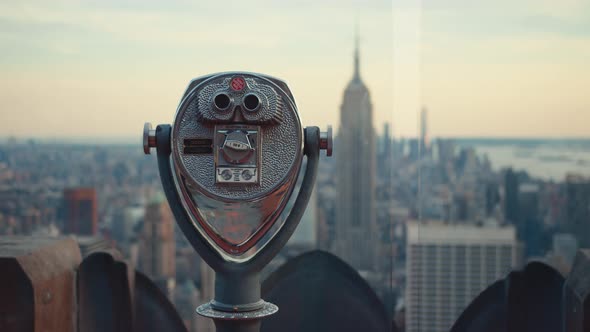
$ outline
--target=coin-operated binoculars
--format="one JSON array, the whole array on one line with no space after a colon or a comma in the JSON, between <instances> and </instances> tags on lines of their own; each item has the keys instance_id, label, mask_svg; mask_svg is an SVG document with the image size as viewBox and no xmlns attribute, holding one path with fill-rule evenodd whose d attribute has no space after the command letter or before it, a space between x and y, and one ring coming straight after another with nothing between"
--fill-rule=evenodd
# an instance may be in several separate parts
<instances>
[{"instance_id":1,"label":"coin-operated binoculars","mask_svg":"<svg viewBox=\"0 0 590 332\"><path fill-rule=\"evenodd\" d=\"M261 299L260 272L287 242L301 219L310 197L316 177L320 150L325 149L329 157L332 153L332 131L322 132L316 127L302 127L293 97L285 82L265 75L241 72L231 72L203 76L192 81L184 94L176 113L173 125L158 125L154 131L148 122L144 128L143 144L145 153L150 154L150 148L156 148L160 176L165 193L178 224L188 240L201 256L215 271L215 299L196 308L199 314L214 319L218 331L259 331L261 319L276 312L278 307ZM282 213L295 189L304 155L307 159L300 188L291 210Z\"/></svg>"}]
</instances>

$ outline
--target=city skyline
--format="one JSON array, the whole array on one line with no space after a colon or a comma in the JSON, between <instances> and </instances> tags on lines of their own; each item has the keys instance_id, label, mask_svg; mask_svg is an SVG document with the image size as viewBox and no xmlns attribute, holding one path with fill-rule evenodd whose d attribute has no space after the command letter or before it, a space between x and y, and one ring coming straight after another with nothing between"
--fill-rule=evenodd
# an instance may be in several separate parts
<instances>
[{"instance_id":1,"label":"city skyline","mask_svg":"<svg viewBox=\"0 0 590 332\"><path fill-rule=\"evenodd\" d=\"M565 0L556 6L547 0L498 1L474 4L467 0L426 1L418 0L294 0L262 0L191 3L187 0L53 1L23 0L14 4L0 1L0 71L0 229L8 289L4 311L14 319L1 326L52 324L60 318L46 315L65 303L67 326L74 328L119 321L137 329L172 330L158 326L170 312L182 331L215 331L207 312L251 320L244 329L258 330L257 315L280 306L274 318L262 324L262 330L327 330L424 332L516 326L534 319L531 331L552 330L580 305L573 288L589 258L583 249L590 247L590 149L590 99L583 88L590 85L590 2ZM275 91L246 74L232 75L226 81L200 85L185 103L188 114L172 128L173 154L159 143L157 156L140 143L142 122L171 123L182 92L192 78L233 69L258 72L284 79L290 87ZM311 137L294 145L280 130L300 127L334 125L335 132ZM276 222L261 219L262 238L238 236L249 216L264 216L274 208L282 211ZM208 166L223 166L236 176L232 183L202 171ZM71 275L49 292L40 274L57 280L60 265ZM293 91L302 121L295 117L283 91ZM237 248L251 242L256 251L228 250L233 235ZM281 156L296 156L286 177ZM217 317L215 325L220 329L242 328ZM247 166L263 176L254 184L243 169ZM161 308L158 315L143 313L142 307ZM333 144L335 155L315 150ZM144 286L155 292L157 301L150 300ZM50 239L54 250L37 246ZM13 245L28 249L14 256ZM235 105L228 114L223 99ZM219 250L210 247L220 235ZM106 309L89 311L97 302ZM219 233L220 222L232 226ZM339 310L322 310L337 302ZM152 131L144 139L153 146ZM32 324L21 314L28 311Z\"/></svg>"},{"instance_id":2,"label":"city skyline","mask_svg":"<svg viewBox=\"0 0 590 332\"><path fill-rule=\"evenodd\" d=\"M345 82L350 79L352 47L355 17L359 17L364 75L374 103L374 127L379 133L384 122L392 123L393 136L416 136L419 131L419 113L422 106L429 109L431 137L588 137L585 125L590 120L589 102L582 87L590 85L590 72L588 65L590 31L588 3L573 0L561 2L522 0L517 3L502 1L475 6L463 0L432 3L415 1L319 2L300 1L289 5L267 0L246 3L232 2L229 7L210 3L191 5L181 1L168 2L164 5L153 2L125 2L78 3L66 1L47 3L31 1L0 4L1 41L8 51L0 55L0 67L5 74L0 80L0 120L3 136L54 138L85 138L133 137L146 118L155 123L170 123L181 92L192 78L212 72L242 69L266 73L286 80L293 89L304 124L334 125L337 131L338 108ZM256 36L264 38L237 38L237 30ZM264 20L260 15L261 5L265 8ZM223 21L216 14L223 10Z\"/></svg>"},{"instance_id":3,"label":"city skyline","mask_svg":"<svg viewBox=\"0 0 590 332\"><path fill-rule=\"evenodd\" d=\"M450 228L471 227L475 245L480 246L490 230L524 229L519 252L545 259L548 265L568 273L578 244L589 240L583 231L576 231L578 220L587 219L590 177L578 176L553 180L537 178L527 171L515 171L516 186L506 185L509 170L495 171L491 160L471 146L462 145L450 140L438 140L428 147L421 147L418 140L391 140L389 135L382 135L374 142L379 163L375 175L377 182L374 195L378 234L373 242L377 250L364 261L375 261L373 269L357 268L361 276L381 300L386 310L395 314L397 326L405 326L396 318L412 316L409 307L413 302L403 296L409 288L421 279L405 268L411 247L406 240L413 239L407 228L413 220L418 220L420 240L426 240L428 225L437 222L449 232L433 232L442 241L468 238ZM150 270L149 265L140 262L175 262L176 278L160 278L147 271L156 284L173 300L186 325L199 326L199 321L186 319L197 304L212 299L211 273L203 270L205 266L177 228L171 238L171 214L149 204L162 199L161 186L154 158L146 156L135 146L93 146L41 144L6 144L0 146L0 234L5 235L57 236L67 233L67 205L65 193L68 188L95 187L97 198L98 236L117 248L140 271ZM345 196L338 175L342 162L335 158L324 158L319 169L316 186L317 194L316 247L336 253L345 263L349 255L328 249L338 242L343 233L335 228L343 226L343 219L338 217L339 203ZM441 324L450 324L478 291L468 279L470 272L457 284L439 266L436 278L431 278L436 294L443 289L470 290L459 297L464 300L463 305L454 294L449 301L455 304L450 317L434 316ZM269 266L269 271L278 268L301 253L314 248L313 243L291 243ZM534 159L524 150L514 145L515 159ZM478 273L486 278L476 285L483 287L489 285L488 263ZM357 252L363 249L362 240L348 240L349 247ZM556 160L545 155L534 164L556 164ZM563 155L564 147L549 144L544 148ZM368 230L370 226L366 217L359 215L361 229ZM584 145L574 154L580 157L590 149L590 145ZM343 110L352 111L357 107L344 100ZM346 112L354 117L370 114L365 106L365 112ZM347 93L351 102L365 94ZM438 302L446 303L445 297L454 293L444 293ZM572 172L572 167L562 164L565 172ZM167 248L176 247L174 258ZM498 278L505 276L504 272L496 269ZM515 207L516 214L509 212L509 205ZM446 282L454 283L454 287L443 287ZM358 153L356 159L369 159ZM528 227L519 227L527 219ZM306 225L303 219L297 230Z\"/></svg>"}]
</instances>

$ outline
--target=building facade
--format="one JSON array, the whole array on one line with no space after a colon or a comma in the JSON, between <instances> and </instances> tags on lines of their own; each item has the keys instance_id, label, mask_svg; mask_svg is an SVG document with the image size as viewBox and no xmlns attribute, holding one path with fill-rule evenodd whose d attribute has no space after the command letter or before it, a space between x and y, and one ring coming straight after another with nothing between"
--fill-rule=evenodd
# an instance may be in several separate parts
<instances>
[{"instance_id":1,"label":"building facade","mask_svg":"<svg viewBox=\"0 0 590 332\"><path fill-rule=\"evenodd\" d=\"M421 108L420 119L420 150L421 157L430 153L430 140L428 132L428 111L426 107Z\"/></svg>"},{"instance_id":2,"label":"building facade","mask_svg":"<svg viewBox=\"0 0 590 332\"><path fill-rule=\"evenodd\" d=\"M64 210L64 234L71 234L91 236L97 234L98 228L97 196L95 188L71 188L69 189L65 189L63 194Z\"/></svg>"},{"instance_id":3,"label":"building facade","mask_svg":"<svg viewBox=\"0 0 590 332\"><path fill-rule=\"evenodd\" d=\"M569 174L566 178L566 227L567 231L576 236L580 247L585 248L590 247L590 178L574 174Z\"/></svg>"},{"instance_id":4,"label":"building facade","mask_svg":"<svg viewBox=\"0 0 590 332\"><path fill-rule=\"evenodd\" d=\"M372 123L373 115L369 91L360 77L358 41L358 37L354 55L354 74L345 91L341 107L340 126L336 143L337 147L337 189L334 252L357 270L373 270L375 266L376 245L375 196L375 183L376 165L375 136Z\"/></svg>"},{"instance_id":5,"label":"building facade","mask_svg":"<svg viewBox=\"0 0 590 332\"><path fill-rule=\"evenodd\" d=\"M448 331L460 314L473 299L490 284L504 276L520 262L515 227L498 227L494 226L484 227L467 224L447 224L440 222L432 222L426 223L410 222L407 229L406 290L405 300L407 332L439 332Z\"/></svg>"},{"instance_id":6,"label":"building facade","mask_svg":"<svg viewBox=\"0 0 590 332\"><path fill-rule=\"evenodd\" d=\"M168 204L163 195L157 195L147 204L144 217L143 226L139 248L139 261L140 269L150 277L155 280L162 280L163 284L176 277L175 268L175 250L174 227L174 220Z\"/></svg>"}]
</instances>

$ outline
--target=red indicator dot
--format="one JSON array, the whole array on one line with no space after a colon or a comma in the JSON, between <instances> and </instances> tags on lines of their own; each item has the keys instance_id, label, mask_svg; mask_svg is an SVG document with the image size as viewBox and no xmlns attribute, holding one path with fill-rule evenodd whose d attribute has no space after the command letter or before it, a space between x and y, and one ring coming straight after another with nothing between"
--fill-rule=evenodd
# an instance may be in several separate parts
<instances>
[{"instance_id":1,"label":"red indicator dot","mask_svg":"<svg viewBox=\"0 0 590 332\"><path fill-rule=\"evenodd\" d=\"M240 91L244 89L246 85L246 83L243 77L239 76L238 76L231 79L230 84L231 89L235 91Z\"/></svg>"}]
</instances>

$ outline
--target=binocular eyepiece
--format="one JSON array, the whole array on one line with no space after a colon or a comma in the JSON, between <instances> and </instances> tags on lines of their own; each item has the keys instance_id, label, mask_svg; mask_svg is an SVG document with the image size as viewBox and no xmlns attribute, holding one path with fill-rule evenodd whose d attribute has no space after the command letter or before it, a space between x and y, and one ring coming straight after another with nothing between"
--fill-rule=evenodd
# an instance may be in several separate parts
<instances>
[{"instance_id":1,"label":"binocular eyepiece","mask_svg":"<svg viewBox=\"0 0 590 332\"><path fill-rule=\"evenodd\" d=\"M249 112L255 112L259 110L261 104L261 100L258 94L253 92L245 94L236 104L231 96L224 92L219 92L213 99L213 106L217 112L223 112L228 111L234 107L239 107Z\"/></svg>"}]
</instances>

